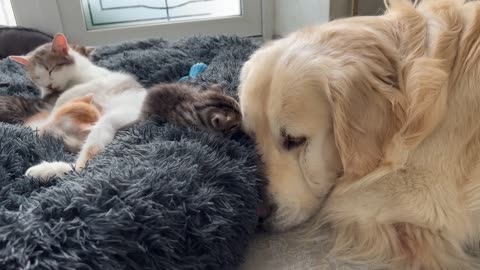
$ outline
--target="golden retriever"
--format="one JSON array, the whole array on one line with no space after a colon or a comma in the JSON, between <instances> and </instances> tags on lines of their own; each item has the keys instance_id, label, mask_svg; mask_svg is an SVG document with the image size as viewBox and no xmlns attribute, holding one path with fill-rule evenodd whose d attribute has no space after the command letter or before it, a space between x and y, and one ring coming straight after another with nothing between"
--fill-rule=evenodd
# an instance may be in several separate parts
<instances>
[{"instance_id":1,"label":"golden retriever","mask_svg":"<svg viewBox=\"0 0 480 270\"><path fill-rule=\"evenodd\" d=\"M479 244L480 228L480 3L455 0L425 0L413 5L409 0L389 0L387 13L381 16L347 18L299 31L266 45L251 56L242 69L239 95L245 131L254 137L263 159L268 180L267 196L272 208L265 222L270 229L282 231L313 220L312 224L329 224L334 232L333 251L356 260L371 263L385 263L393 269L480 269L480 260L467 251Z\"/></svg>"}]
</instances>

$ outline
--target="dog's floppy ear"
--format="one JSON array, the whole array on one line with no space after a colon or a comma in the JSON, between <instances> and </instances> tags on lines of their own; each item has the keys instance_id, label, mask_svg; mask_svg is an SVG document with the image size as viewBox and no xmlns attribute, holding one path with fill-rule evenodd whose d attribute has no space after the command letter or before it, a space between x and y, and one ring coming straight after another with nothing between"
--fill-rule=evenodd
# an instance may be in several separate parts
<instances>
[{"instance_id":1,"label":"dog's floppy ear","mask_svg":"<svg viewBox=\"0 0 480 270\"><path fill-rule=\"evenodd\" d=\"M405 118L405 96L398 88L398 73L395 55L387 46L380 48L369 47L365 46L363 54L352 52L351 58L358 58L356 62L351 62L335 67L335 78L327 81L327 95L331 108L335 140L344 171L344 179L358 179L374 170L382 160L386 143L390 142L395 133L399 130Z\"/></svg>"},{"instance_id":2,"label":"dog's floppy ear","mask_svg":"<svg viewBox=\"0 0 480 270\"><path fill-rule=\"evenodd\" d=\"M352 81L338 81L330 84L328 93L332 111L333 125L335 140L339 153L343 168L345 179L357 179L367 174L375 169L382 159L384 147L385 143L391 139L398 127L399 120L392 110L392 106L389 100L382 97L379 93L369 89L365 82L360 80Z\"/></svg>"},{"instance_id":3,"label":"dog's floppy ear","mask_svg":"<svg viewBox=\"0 0 480 270\"><path fill-rule=\"evenodd\" d=\"M445 12L439 13L444 22L442 31L433 40L429 53L422 45L426 43L427 29L425 19L417 13L405 12L411 22L415 20L415 27L411 27L404 35L409 45L408 51L411 52L409 56L404 58L401 68L401 76L400 85L405 93L408 103L405 122L400 130L395 136L390 149L386 149L386 161L390 163L396 163L401 166L409 151L421 143L437 126L445 115L447 106L447 94L451 69L456 60L458 48L457 40L462 29L461 20L456 12ZM446 5L451 5L453 10L461 5L460 1L438 2L430 0L421 2L420 4L437 5L446 10Z\"/></svg>"},{"instance_id":4,"label":"dog's floppy ear","mask_svg":"<svg viewBox=\"0 0 480 270\"><path fill-rule=\"evenodd\" d=\"M375 174L360 181L366 184L373 181L385 172L403 166L407 159L410 151L419 145L437 126L445 114L447 101L448 71L454 62L457 49L456 40L460 30L458 16L447 13L443 14L447 31L438 36L429 56L425 50L425 20L412 9L402 10L404 16L415 22L411 28L404 35L408 55L400 59L393 54L388 53L388 44L378 44L380 54L367 53L370 48L364 47L364 55L370 56L358 60L356 64L341 67L341 78L330 82L328 92L332 109L334 130L336 142L344 168L346 178L356 178L364 176L379 167Z\"/></svg>"}]
</instances>

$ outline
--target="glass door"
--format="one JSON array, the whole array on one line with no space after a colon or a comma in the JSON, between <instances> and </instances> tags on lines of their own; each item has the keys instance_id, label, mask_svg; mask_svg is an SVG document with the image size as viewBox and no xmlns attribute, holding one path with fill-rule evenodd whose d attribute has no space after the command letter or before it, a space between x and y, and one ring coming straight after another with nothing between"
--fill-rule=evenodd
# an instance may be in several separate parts
<instances>
[{"instance_id":1,"label":"glass door","mask_svg":"<svg viewBox=\"0 0 480 270\"><path fill-rule=\"evenodd\" d=\"M270 32L273 27L273 16L263 16L267 3L269 11L273 9L272 0L11 0L13 8L18 25L37 28L50 33L62 32L66 34L69 39L80 44L97 45L150 37L161 37L169 40L173 40L188 36L203 34L233 34L241 36L264 36Z\"/></svg>"}]
</instances>

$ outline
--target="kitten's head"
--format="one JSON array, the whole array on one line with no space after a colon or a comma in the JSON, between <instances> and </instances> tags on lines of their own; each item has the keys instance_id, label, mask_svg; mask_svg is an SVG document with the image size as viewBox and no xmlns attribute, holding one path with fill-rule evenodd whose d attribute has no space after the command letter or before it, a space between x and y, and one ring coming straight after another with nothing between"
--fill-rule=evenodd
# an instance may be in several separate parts
<instances>
[{"instance_id":1,"label":"kitten's head","mask_svg":"<svg viewBox=\"0 0 480 270\"><path fill-rule=\"evenodd\" d=\"M237 101L231 97L224 94L222 88L217 85L212 85L202 92L199 100L202 106L197 106L200 116L210 129L229 134L238 131L240 128L241 118L240 109Z\"/></svg>"},{"instance_id":2,"label":"kitten's head","mask_svg":"<svg viewBox=\"0 0 480 270\"><path fill-rule=\"evenodd\" d=\"M55 134L63 139L65 147L68 151L76 153L80 150L92 128L99 119L101 115L101 109L98 104L93 102L93 95L86 95L86 96L74 99L63 105L53 112L49 125L46 126L45 132L50 132Z\"/></svg>"},{"instance_id":3,"label":"kitten's head","mask_svg":"<svg viewBox=\"0 0 480 270\"><path fill-rule=\"evenodd\" d=\"M92 51L84 50L84 47L76 45L72 49L69 45L66 38L63 34L57 34L54 38L52 42L40 46L25 56L10 56L9 58L14 61L24 65L30 78L37 87L39 87L42 92L42 97L54 92L64 92L75 75L75 63L78 58L84 56Z\"/></svg>"}]
</instances>

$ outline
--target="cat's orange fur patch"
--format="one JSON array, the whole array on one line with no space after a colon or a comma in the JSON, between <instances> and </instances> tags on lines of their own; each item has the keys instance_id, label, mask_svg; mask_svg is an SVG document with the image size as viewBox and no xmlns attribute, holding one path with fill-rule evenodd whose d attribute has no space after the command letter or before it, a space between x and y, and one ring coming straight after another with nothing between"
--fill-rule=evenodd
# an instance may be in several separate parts
<instances>
[{"instance_id":1,"label":"cat's orange fur patch","mask_svg":"<svg viewBox=\"0 0 480 270\"><path fill-rule=\"evenodd\" d=\"M79 124L93 124L98 121L101 115L100 110L96 106L91 103L91 96L88 96L76 99L75 99L61 107L55 114L55 120L56 122L60 121L66 117L70 118L74 123Z\"/></svg>"}]
</instances>

